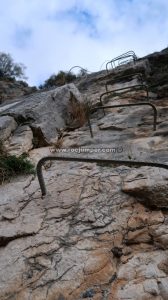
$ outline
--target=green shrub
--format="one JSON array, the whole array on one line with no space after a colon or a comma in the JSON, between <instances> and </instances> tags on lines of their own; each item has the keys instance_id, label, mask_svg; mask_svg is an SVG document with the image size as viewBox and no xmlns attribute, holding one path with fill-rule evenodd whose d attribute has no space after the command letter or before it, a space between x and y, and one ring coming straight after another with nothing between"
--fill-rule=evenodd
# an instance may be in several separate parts
<instances>
[{"instance_id":1,"label":"green shrub","mask_svg":"<svg viewBox=\"0 0 168 300\"><path fill-rule=\"evenodd\" d=\"M45 84L40 85L39 87L40 89L53 87L54 86L61 86L67 83L73 82L76 78L76 75L71 72L61 71L59 71L58 74L54 74L49 77L44 83Z\"/></svg>"},{"instance_id":2,"label":"green shrub","mask_svg":"<svg viewBox=\"0 0 168 300\"><path fill-rule=\"evenodd\" d=\"M65 79L66 83L68 83L72 82L77 78L76 75L71 72L65 72Z\"/></svg>"},{"instance_id":3,"label":"green shrub","mask_svg":"<svg viewBox=\"0 0 168 300\"><path fill-rule=\"evenodd\" d=\"M0 52L0 78L5 79L3 78L10 79L22 78L26 79L25 74L25 67L23 64L19 63L15 63L13 60L13 59L9 53Z\"/></svg>"},{"instance_id":4,"label":"green shrub","mask_svg":"<svg viewBox=\"0 0 168 300\"><path fill-rule=\"evenodd\" d=\"M5 181L11 179L9 178L13 177L17 175L30 174L35 174L35 170L33 164L29 161L25 155L21 155L20 157L17 157L13 155L8 155L4 150L2 142L0 142L0 184L1 184Z\"/></svg>"}]
</instances>

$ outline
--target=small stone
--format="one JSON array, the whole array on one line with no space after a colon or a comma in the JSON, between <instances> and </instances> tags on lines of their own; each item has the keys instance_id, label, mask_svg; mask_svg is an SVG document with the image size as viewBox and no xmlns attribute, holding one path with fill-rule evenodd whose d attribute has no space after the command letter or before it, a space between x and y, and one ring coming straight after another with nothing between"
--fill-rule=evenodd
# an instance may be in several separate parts
<instances>
[{"instance_id":1,"label":"small stone","mask_svg":"<svg viewBox=\"0 0 168 300\"><path fill-rule=\"evenodd\" d=\"M58 298L58 300L66 300L62 294L60 294Z\"/></svg>"},{"instance_id":2,"label":"small stone","mask_svg":"<svg viewBox=\"0 0 168 300\"><path fill-rule=\"evenodd\" d=\"M85 298L91 298L95 295L95 291L93 289L89 289L83 293L82 297Z\"/></svg>"},{"instance_id":3,"label":"small stone","mask_svg":"<svg viewBox=\"0 0 168 300\"><path fill-rule=\"evenodd\" d=\"M115 257L120 258L123 254L122 249L118 247L113 247L115 248L112 248L111 252L112 250L112 252Z\"/></svg>"},{"instance_id":4,"label":"small stone","mask_svg":"<svg viewBox=\"0 0 168 300\"><path fill-rule=\"evenodd\" d=\"M158 282L154 279L149 279L151 280L146 280L143 285L144 285L144 290L154 296L158 296L159 295L159 291L157 283Z\"/></svg>"}]
</instances>

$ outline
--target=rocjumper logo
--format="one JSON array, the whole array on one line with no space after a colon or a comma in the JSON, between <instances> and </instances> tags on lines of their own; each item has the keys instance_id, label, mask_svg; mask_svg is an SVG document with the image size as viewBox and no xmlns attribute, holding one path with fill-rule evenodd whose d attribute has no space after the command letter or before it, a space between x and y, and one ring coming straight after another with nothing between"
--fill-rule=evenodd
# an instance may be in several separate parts
<instances>
[{"instance_id":1,"label":"rocjumper logo","mask_svg":"<svg viewBox=\"0 0 168 300\"><path fill-rule=\"evenodd\" d=\"M60 153L79 153L77 154L84 153L122 153L124 151L122 146L118 147L110 148L65 148L55 149L55 152Z\"/></svg>"}]
</instances>

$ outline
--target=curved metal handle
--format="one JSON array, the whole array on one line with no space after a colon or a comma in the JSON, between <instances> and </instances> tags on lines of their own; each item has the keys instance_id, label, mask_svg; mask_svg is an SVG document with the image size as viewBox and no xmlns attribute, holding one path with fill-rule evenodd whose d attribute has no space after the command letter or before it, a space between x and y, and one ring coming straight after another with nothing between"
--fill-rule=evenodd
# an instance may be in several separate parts
<instances>
[{"instance_id":1,"label":"curved metal handle","mask_svg":"<svg viewBox=\"0 0 168 300\"><path fill-rule=\"evenodd\" d=\"M90 110L90 112L88 115L88 123L91 136L93 139L93 133L91 124L90 119L90 114L91 112L96 110L103 109L104 115L105 115L105 111L104 109L107 108L115 108L122 107L139 106L148 106L152 107L153 111L154 119L153 126L153 130L156 131L157 117L157 110L155 106L151 103L145 102L141 103L125 104L114 105L104 106L98 106Z\"/></svg>"},{"instance_id":2,"label":"curved metal handle","mask_svg":"<svg viewBox=\"0 0 168 300\"><path fill-rule=\"evenodd\" d=\"M137 57L134 51L130 50L132 51L125 52L127 53L122 54L119 56L111 60L106 63L106 69L107 73L109 72L108 67L108 66L110 63L112 67L112 63L113 63L118 60L120 60L126 58L132 57L132 59L134 62L134 64L137 59Z\"/></svg>"},{"instance_id":3,"label":"curved metal handle","mask_svg":"<svg viewBox=\"0 0 168 300\"><path fill-rule=\"evenodd\" d=\"M103 105L102 100L102 98L106 95L112 94L119 91L125 90L129 89L127 90L131 90L135 88L139 88L141 91L141 89L146 91L146 95L148 102L149 100L149 93L148 86L143 84L137 84L139 85L134 85L129 87L125 87L117 89L110 91L105 92L100 95L100 101L101 105Z\"/></svg>"},{"instance_id":4,"label":"curved metal handle","mask_svg":"<svg viewBox=\"0 0 168 300\"><path fill-rule=\"evenodd\" d=\"M76 66L71 67L69 71L67 72L69 73L75 68L79 68L84 71L88 72L86 69L80 66L76 65Z\"/></svg>"},{"instance_id":5,"label":"curved metal handle","mask_svg":"<svg viewBox=\"0 0 168 300\"><path fill-rule=\"evenodd\" d=\"M36 170L39 183L42 194L42 196L46 195L47 191L46 188L42 171L42 166L47 160L66 161L86 162L91 163L99 163L97 162L106 163L114 163L118 165L122 165L122 164L130 166L132 165L139 166L147 166L163 168L168 170L168 165L162 163L144 162L136 161L118 160L104 159L86 158L80 158L64 157L46 156L48 157L44 157L38 162Z\"/></svg>"},{"instance_id":6,"label":"curved metal handle","mask_svg":"<svg viewBox=\"0 0 168 300\"><path fill-rule=\"evenodd\" d=\"M110 79L108 83L108 80L105 85L106 92L108 92L108 88L107 88L109 84L110 86L111 82L115 82L114 83L119 80L126 79L124 78L129 78L134 76L138 76L140 79L140 80L142 83L143 85L143 74L139 72L135 73L133 73L121 76L119 76L115 78L114 77L111 81Z\"/></svg>"}]
</instances>

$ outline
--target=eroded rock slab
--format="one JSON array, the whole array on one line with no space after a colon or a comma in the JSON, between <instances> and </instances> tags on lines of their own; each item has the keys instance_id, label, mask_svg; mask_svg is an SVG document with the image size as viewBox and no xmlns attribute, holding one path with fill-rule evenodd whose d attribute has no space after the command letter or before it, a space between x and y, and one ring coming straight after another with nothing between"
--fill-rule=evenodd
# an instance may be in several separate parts
<instances>
[{"instance_id":1,"label":"eroded rock slab","mask_svg":"<svg viewBox=\"0 0 168 300\"><path fill-rule=\"evenodd\" d=\"M18 156L24 153L28 153L33 147L33 134L31 128L27 125L22 125L24 126L19 126L14 132L13 134L8 140L5 144L5 147L10 155L14 155Z\"/></svg>"},{"instance_id":2,"label":"eroded rock slab","mask_svg":"<svg viewBox=\"0 0 168 300\"><path fill-rule=\"evenodd\" d=\"M142 168L135 170L131 171L131 173L125 178L123 182L122 189L125 192L135 196L139 197L141 202L152 207L164 208L168 208L168 174L167 170L162 170L157 168L153 168L143 167Z\"/></svg>"},{"instance_id":3,"label":"eroded rock slab","mask_svg":"<svg viewBox=\"0 0 168 300\"><path fill-rule=\"evenodd\" d=\"M69 84L62 87L57 88L54 90L46 92L36 93L27 97L22 101L14 106L4 111L3 110L3 115L13 116L18 123L21 124L28 123L33 131L34 136L37 140L36 142L36 146L45 146L58 137L59 130L64 128L67 126L79 127L79 123L81 120L75 116L75 109L81 104L83 100L81 95L77 89L74 84Z\"/></svg>"},{"instance_id":4,"label":"eroded rock slab","mask_svg":"<svg viewBox=\"0 0 168 300\"><path fill-rule=\"evenodd\" d=\"M51 300L55 299L78 300L86 298L97 299L119 300L126 299L128 295L131 300L138 299L150 299L154 294L162 300L166 300L165 295L168 283L167 273L167 254L164 250L167 242L165 238L166 213L159 211L152 211L141 204L134 198L121 191L122 181L126 174L130 174L130 168L122 166L115 168L93 164L70 162L52 163L51 167L43 170L48 192L47 197L41 198L38 182L31 177L24 178L23 182L14 182L3 186L1 203L1 240L0 299L9 299L14 296L16 300L38 299ZM8 192L4 193L7 187Z\"/></svg>"},{"instance_id":5,"label":"eroded rock slab","mask_svg":"<svg viewBox=\"0 0 168 300\"><path fill-rule=\"evenodd\" d=\"M0 119L0 140L3 141L9 138L12 132L17 128L17 124L14 119L13 117L7 116L1 116Z\"/></svg>"}]
</instances>

